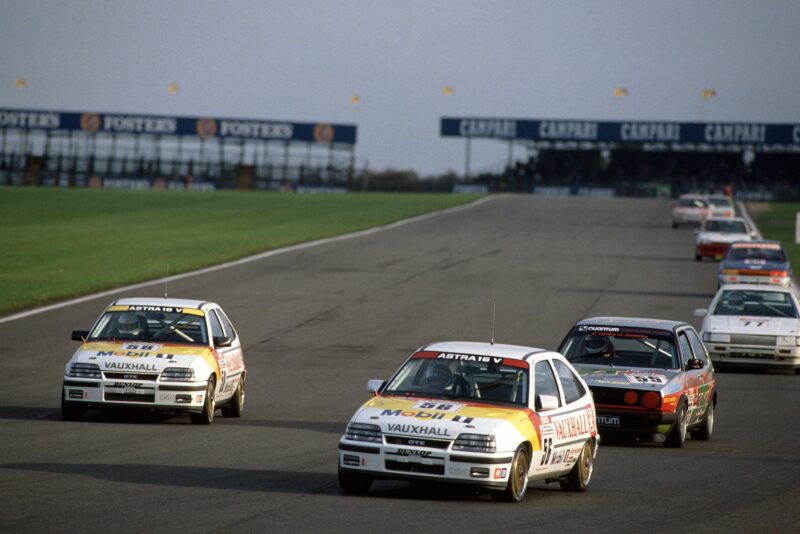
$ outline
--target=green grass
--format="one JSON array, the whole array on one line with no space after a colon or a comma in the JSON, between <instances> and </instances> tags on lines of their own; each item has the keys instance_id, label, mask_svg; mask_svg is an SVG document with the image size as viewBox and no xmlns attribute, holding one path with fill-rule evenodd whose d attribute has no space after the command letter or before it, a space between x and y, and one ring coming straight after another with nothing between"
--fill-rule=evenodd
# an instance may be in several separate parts
<instances>
[{"instance_id":1,"label":"green grass","mask_svg":"<svg viewBox=\"0 0 800 534\"><path fill-rule=\"evenodd\" d=\"M189 271L271 249L368 228L475 200L478 195L368 193L364 194L313 195L226 191L200 193L177 191L132 191L77 189L0 187L0 314L124 285L164 277L169 263L171 274Z\"/></svg>"},{"instance_id":2,"label":"green grass","mask_svg":"<svg viewBox=\"0 0 800 534\"><path fill-rule=\"evenodd\" d=\"M765 239L777 240L782 243L789 257L795 277L800 276L800 245L795 244L795 220L797 212L800 212L800 203L772 203L768 204L760 204L748 205L748 210Z\"/></svg>"}]
</instances>

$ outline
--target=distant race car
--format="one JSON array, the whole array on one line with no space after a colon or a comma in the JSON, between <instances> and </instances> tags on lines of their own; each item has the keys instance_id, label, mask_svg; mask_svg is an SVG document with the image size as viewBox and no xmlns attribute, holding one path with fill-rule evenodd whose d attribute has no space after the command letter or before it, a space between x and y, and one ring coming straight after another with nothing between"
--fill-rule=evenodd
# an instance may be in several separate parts
<instances>
[{"instance_id":1,"label":"distant race car","mask_svg":"<svg viewBox=\"0 0 800 534\"><path fill-rule=\"evenodd\" d=\"M339 483L346 493L365 493L374 479L426 480L470 484L495 490L494 495L516 503L524 498L529 480L558 481L564 490L583 491L590 481L600 440L596 430L594 404L587 386L563 356L554 352L528 347L487 343L445 342L422 347L414 353L387 382L371 379L366 388L375 395L354 414L339 442Z\"/></svg>"},{"instance_id":2,"label":"distant race car","mask_svg":"<svg viewBox=\"0 0 800 534\"><path fill-rule=\"evenodd\" d=\"M788 286L792 284L792 271L790 261L779 241L758 241L733 243L724 256L718 267L718 279L719 285L732 284L762 284Z\"/></svg>"},{"instance_id":3,"label":"distant race car","mask_svg":"<svg viewBox=\"0 0 800 534\"><path fill-rule=\"evenodd\" d=\"M150 298L132 298L112 301L89 331L73 331L72 339L83 343L66 364L62 389L61 412L65 420L80 420L88 409L131 408L152 411L189 413L193 423L212 424L216 408L221 407L224 416L241 417L244 408L246 370L239 338L229 319L216 303L193 300Z\"/></svg>"},{"instance_id":4,"label":"distant race car","mask_svg":"<svg viewBox=\"0 0 800 534\"><path fill-rule=\"evenodd\" d=\"M800 369L800 307L797 296L790 288L779 286L733 284L722 286L712 301L709 308L696 310L695 315L704 317L701 335L712 359L718 367L729 366L769 368Z\"/></svg>"},{"instance_id":5,"label":"distant race car","mask_svg":"<svg viewBox=\"0 0 800 534\"><path fill-rule=\"evenodd\" d=\"M606 435L631 438L663 440L667 446L682 447L688 430L693 439L710 440L714 424L714 411L717 400L714 368L696 331L688 323L643 318L595 317L579 321L570 331L558 348L578 371L591 388L596 404L598 429Z\"/></svg>"},{"instance_id":6,"label":"distant race car","mask_svg":"<svg viewBox=\"0 0 800 534\"><path fill-rule=\"evenodd\" d=\"M676 228L681 224L691 223L692 224L699 224L712 214L706 195L692 194L684 194L679 197L673 206L672 215L672 227Z\"/></svg>"},{"instance_id":7,"label":"distant race car","mask_svg":"<svg viewBox=\"0 0 800 534\"><path fill-rule=\"evenodd\" d=\"M731 243L739 241L748 241L754 238L756 234L746 221L741 218L725 217L708 217L702 224L696 236L695 259L699 261L706 257L722 258Z\"/></svg>"},{"instance_id":8,"label":"distant race car","mask_svg":"<svg viewBox=\"0 0 800 534\"><path fill-rule=\"evenodd\" d=\"M732 199L725 195L709 195L707 199L711 209L711 216L716 217L735 217L735 210Z\"/></svg>"}]
</instances>

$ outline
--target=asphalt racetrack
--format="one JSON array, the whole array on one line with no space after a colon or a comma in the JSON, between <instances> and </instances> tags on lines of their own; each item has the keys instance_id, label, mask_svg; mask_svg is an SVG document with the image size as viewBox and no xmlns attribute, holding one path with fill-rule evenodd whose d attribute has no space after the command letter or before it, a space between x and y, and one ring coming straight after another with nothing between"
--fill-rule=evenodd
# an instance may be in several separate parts
<instances>
[{"instance_id":1,"label":"asphalt racetrack","mask_svg":"<svg viewBox=\"0 0 800 534\"><path fill-rule=\"evenodd\" d=\"M211 427L190 425L188 416L112 415L90 412L84 422L65 422L60 419L59 399L64 363L78 344L69 340L71 330L88 328L111 296L0 324L0 348L4 381L0 394L0 532L122 532L504 532L541 531L577 532L723 531L796 532L800 516L800 375L717 373L719 397L714 434L710 442L688 440L683 449L669 449L657 444L602 445L587 493L562 493L557 484L533 483L524 502L510 505L467 490L378 481L364 498L344 495L336 483L337 443L350 416L368 396L364 388L369 378L387 378L416 347L438 340L490 340L493 298L497 303L495 340L554 349L575 320L592 315L633 315L688 320L699 327L692 310L707 306L716 289L715 262L694 262L692 230L671 230L669 201L630 199L590 199L502 196L472 207L353 239L334 242L175 282L169 296L214 300L225 308L241 335L249 374L244 418L236 420L219 416ZM125 295L158 297L164 288L155 285Z\"/></svg>"}]
</instances>

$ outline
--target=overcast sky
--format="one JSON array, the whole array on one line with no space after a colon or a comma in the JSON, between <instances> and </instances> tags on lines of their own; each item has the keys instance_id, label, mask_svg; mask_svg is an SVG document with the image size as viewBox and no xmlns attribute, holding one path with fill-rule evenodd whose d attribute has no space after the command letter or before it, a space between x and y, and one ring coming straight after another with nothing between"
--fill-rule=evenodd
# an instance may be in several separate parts
<instances>
[{"instance_id":1,"label":"overcast sky","mask_svg":"<svg viewBox=\"0 0 800 534\"><path fill-rule=\"evenodd\" d=\"M373 1L100 1L0 0L0 107L350 123L358 125L357 158L360 166L368 159L370 168L413 168L424 175L464 169L464 140L439 137L439 119L443 116L619 120L623 119L800 122L800 1L733 0L727 1L566 1ZM495 168L507 159L507 147L493 141L474 141L472 170ZM700 95L703 88L715 89L717 96L704 102ZM613 88L626 87L629 96L614 99ZM177 94L167 92L169 83L180 84ZM16 78L25 78L28 86L17 89ZM455 89L453 95L442 94L445 84ZM353 93L361 97L357 104L350 103Z\"/></svg>"}]
</instances>

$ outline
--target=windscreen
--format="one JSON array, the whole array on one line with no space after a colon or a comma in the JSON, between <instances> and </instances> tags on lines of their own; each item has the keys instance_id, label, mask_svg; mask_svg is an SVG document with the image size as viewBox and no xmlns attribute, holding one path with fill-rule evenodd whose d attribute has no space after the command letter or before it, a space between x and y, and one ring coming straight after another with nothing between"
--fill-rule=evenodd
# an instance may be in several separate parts
<instances>
[{"instance_id":1,"label":"windscreen","mask_svg":"<svg viewBox=\"0 0 800 534\"><path fill-rule=\"evenodd\" d=\"M730 220L707 220L705 230L709 232L736 233L747 233L747 229L745 225L742 221Z\"/></svg>"},{"instance_id":2,"label":"windscreen","mask_svg":"<svg viewBox=\"0 0 800 534\"><path fill-rule=\"evenodd\" d=\"M713 197L709 199L709 203L714 206L717 207L731 207L731 201L725 198L713 198Z\"/></svg>"},{"instance_id":3,"label":"windscreen","mask_svg":"<svg viewBox=\"0 0 800 534\"><path fill-rule=\"evenodd\" d=\"M730 250L728 255L728 259L740 261L747 260L760 260L781 262L785 262L786 258L784 252L778 245L764 246L738 246L734 245Z\"/></svg>"},{"instance_id":4,"label":"windscreen","mask_svg":"<svg viewBox=\"0 0 800 534\"><path fill-rule=\"evenodd\" d=\"M560 352L573 364L585 364L630 367L646 368L679 369L679 364L672 331L599 325L578 325L570 334L560 348Z\"/></svg>"},{"instance_id":5,"label":"windscreen","mask_svg":"<svg viewBox=\"0 0 800 534\"><path fill-rule=\"evenodd\" d=\"M527 362L508 358L477 355L443 353L427 351L419 351L411 357L387 384L381 393L387 395L470 400L477 402L528 406L528 393L529 367Z\"/></svg>"},{"instance_id":6,"label":"windscreen","mask_svg":"<svg viewBox=\"0 0 800 534\"><path fill-rule=\"evenodd\" d=\"M679 199L677 205L680 207L705 208L708 205L705 201L698 199Z\"/></svg>"},{"instance_id":7,"label":"windscreen","mask_svg":"<svg viewBox=\"0 0 800 534\"><path fill-rule=\"evenodd\" d=\"M788 292L772 291L744 290L728 290L723 292L713 311L713 315L738 316L777 317L798 318L798 312Z\"/></svg>"},{"instance_id":8,"label":"windscreen","mask_svg":"<svg viewBox=\"0 0 800 534\"><path fill-rule=\"evenodd\" d=\"M123 340L153 341L200 344L208 345L208 338L204 314L199 310L179 308L161 307L158 311L141 309L136 307L119 306L108 309L99 320L88 338L93 341L104 340L112 341Z\"/></svg>"}]
</instances>

